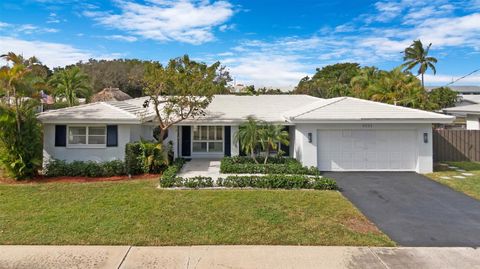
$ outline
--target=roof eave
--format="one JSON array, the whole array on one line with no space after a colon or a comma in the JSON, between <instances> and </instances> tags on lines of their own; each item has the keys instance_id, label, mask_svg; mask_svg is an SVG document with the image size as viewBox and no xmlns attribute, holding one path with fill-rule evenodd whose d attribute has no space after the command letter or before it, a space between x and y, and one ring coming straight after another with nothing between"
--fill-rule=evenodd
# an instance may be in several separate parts
<instances>
[{"instance_id":1,"label":"roof eave","mask_svg":"<svg viewBox=\"0 0 480 269\"><path fill-rule=\"evenodd\" d=\"M455 116L450 118L436 119L291 119L291 122L296 124L297 123L388 123L435 123L446 124L451 123L455 120Z\"/></svg>"}]
</instances>

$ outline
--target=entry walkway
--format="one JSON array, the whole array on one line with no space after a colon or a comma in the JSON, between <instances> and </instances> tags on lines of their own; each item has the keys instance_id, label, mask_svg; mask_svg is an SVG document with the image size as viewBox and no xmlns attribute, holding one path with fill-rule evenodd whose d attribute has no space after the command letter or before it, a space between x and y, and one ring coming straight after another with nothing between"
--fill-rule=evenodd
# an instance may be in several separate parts
<instances>
[{"instance_id":1,"label":"entry walkway","mask_svg":"<svg viewBox=\"0 0 480 269\"><path fill-rule=\"evenodd\" d=\"M220 160L202 159L192 159L184 164L181 170L177 175L180 177L187 178L198 176L211 177L215 182L220 176Z\"/></svg>"},{"instance_id":2,"label":"entry walkway","mask_svg":"<svg viewBox=\"0 0 480 269\"><path fill-rule=\"evenodd\" d=\"M154 268L309 268L382 268L390 269L403 268L480 268L480 249L468 248L389 248L355 247L301 246L214 246L158 247L102 246L0 246L0 268L28 269L33 268L103 268L122 269L139 268L145 269Z\"/></svg>"}]
</instances>

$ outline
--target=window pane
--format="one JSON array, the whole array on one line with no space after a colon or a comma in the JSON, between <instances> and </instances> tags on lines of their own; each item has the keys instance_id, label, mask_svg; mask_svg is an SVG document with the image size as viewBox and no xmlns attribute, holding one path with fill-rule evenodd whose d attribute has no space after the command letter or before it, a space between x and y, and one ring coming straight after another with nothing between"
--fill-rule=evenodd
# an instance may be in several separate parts
<instances>
[{"instance_id":1,"label":"window pane","mask_svg":"<svg viewBox=\"0 0 480 269\"><path fill-rule=\"evenodd\" d=\"M221 152L223 151L222 142L209 142L209 152Z\"/></svg>"},{"instance_id":2,"label":"window pane","mask_svg":"<svg viewBox=\"0 0 480 269\"><path fill-rule=\"evenodd\" d=\"M193 152L207 152L207 142L193 142L193 144L192 148Z\"/></svg>"},{"instance_id":3,"label":"window pane","mask_svg":"<svg viewBox=\"0 0 480 269\"><path fill-rule=\"evenodd\" d=\"M76 135L86 135L86 127L69 127L69 136Z\"/></svg>"},{"instance_id":4,"label":"window pane","mask_svg":"<svg viewBox=\"0 0 480 269\"><path fill-rule=\"evenodd\" d=\"M213 126L209 126L209 134L208 139L211 140L215 140L215 127Z\"/></svg>"},{"instance_id":5,"label":"window pane","mask_svg":"<svg viewBox=\"0 0 480 269\"><path fill-rule=\"evenodd\" d=\"M71 144L86 144L86 136L73 136L69 135L69 139L68 143Z\"/></svg>"},{"instance_id":6,"label":"window pane","mask_svg":"<svg viewBox=\"0 0 480 269\"><path fill-rule=\"evenodd\" d=\"M89 134L89 144L105 144L105 136L101 135L103 136L90 136Z\"/></svg>"},{"instance_id":7,"label":"window pane","mask_svg":"<svg viewBox=\"0 0 480 269\"><path fill-rule=\"evenodd\" d=\"M208 139L207 134L208 130L208 126L202 126L200 127L201 133L200 139L202 140L206 140Z\"/></svg>"},{"instance_id":8,"label":"window pane","mask_svg":"<svg viewBox=\"0 0 480 269\"><path fill-rule=\"evenodd\" d=\"M216 129L216 140L223 140L223 130L222 126L217 126Z\"/></svg>"},{"instance_id":9,"label":"window pane","mask_svg":"<svg viewBox=\"0 0 480 269\"><path fill-rule=\"evenodd\" d=\"M107 128L103 127L89 127L89 135L105 135L105 129Z\"/></svg>"},{"instance_id":10,"label":"window pane","mask_svg":"<svg viewBox=\"0 0 480 269\"><path fill-rule=\"evenodd\" d=\"M193 129L193 140L198 140L200 139L200 135L199 128L198 126L194 126Z\"/></svg>"}]
</instances>

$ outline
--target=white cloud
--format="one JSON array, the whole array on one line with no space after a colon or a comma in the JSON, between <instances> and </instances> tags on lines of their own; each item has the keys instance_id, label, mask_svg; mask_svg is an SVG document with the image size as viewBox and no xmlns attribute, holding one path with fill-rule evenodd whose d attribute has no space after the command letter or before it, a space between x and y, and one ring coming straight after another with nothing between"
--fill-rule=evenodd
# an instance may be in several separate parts
<instances>
[{"instance_id":1,"label":"white cloud","mask_svg":"<svg viewBox=\"0 0 480 269\"><path fill-rule=\"evenodd\" d=\"M137 38L133 36L119 35L110 35L108 36L104 36L104 38L111 40L125 41L128 42L134 42L138 40Z\"/></svg>"},{"instance_id":2,"label":"white cloud","mask_svg":"<svg viewBox=\"0 0 480 269\"><path fill-rule=\"evenodd\" d=\"M52 12L51 12L48 17L47 19L47 23L60 23L60 19L58 17L56 13Z\"/></svg>"},{"instance_id":3,"label":"white cloud","mask_svg":"<svg viewBox=\"0 0 480 269\"><path fill-rule=\"evenodd\" d=\"M143 4L127 1L119 0L117 3L121 11L120 13L93 11L84 11L84 15L92 18L100 24L108 27L125 31L131 34L158 41L178 41L193 44L199 44L214 40L213 28L223 25L234 13L233 7L229 2L223 1L216 1L212 3L209 1L175 1L153 0L148 1Z\"/></svg>"},{"instance_id":4,"label":"white cloud","mask_svg":"<svg viewBox=\"0 0 480 269\"><path fill-rule=\"evenodd\" d=\"M234 24L229 24L231 25L225 24L220 26L219 25L219 30L222 32L224 32L228 30L232 30L235 29L236 25Z\"/></svg>"},{"instance_id":5,"label":"white cloud","mask_svg":"<svg viewBox=\"0 0 480 269\"><path fill-rule=\"evenodd\" d=\"M118 58L120 54L114 54L98 55L91 52L79 49L67 44L38 41L30 41L19 39L12 37L0 37L0 42L2 51L0 53L13 52L24 55L26 57L36 56L43 63L50 67L64 66L69 64L73 64L81 60L85 61L91 58L102 59L107 59Z\"/></svg>"}]
</instances>

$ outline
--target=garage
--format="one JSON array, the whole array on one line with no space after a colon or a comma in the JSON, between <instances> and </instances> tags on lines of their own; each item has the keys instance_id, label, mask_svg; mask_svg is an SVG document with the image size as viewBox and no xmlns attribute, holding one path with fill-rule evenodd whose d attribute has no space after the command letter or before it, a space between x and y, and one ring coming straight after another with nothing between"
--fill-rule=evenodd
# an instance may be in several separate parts
<instances>
[{"instance_id":1,"label":"garage","mask_svg":"<svg viewBox=\"0 0 480 269\"><path fill-rule=\"evenodd\" d=\"M323 171L415 171L418 157L417 140L418 135L416 130L388 130L338 129L336 130L317 130L317 156L318 168Z\"/></svg>"}]
</instances>

